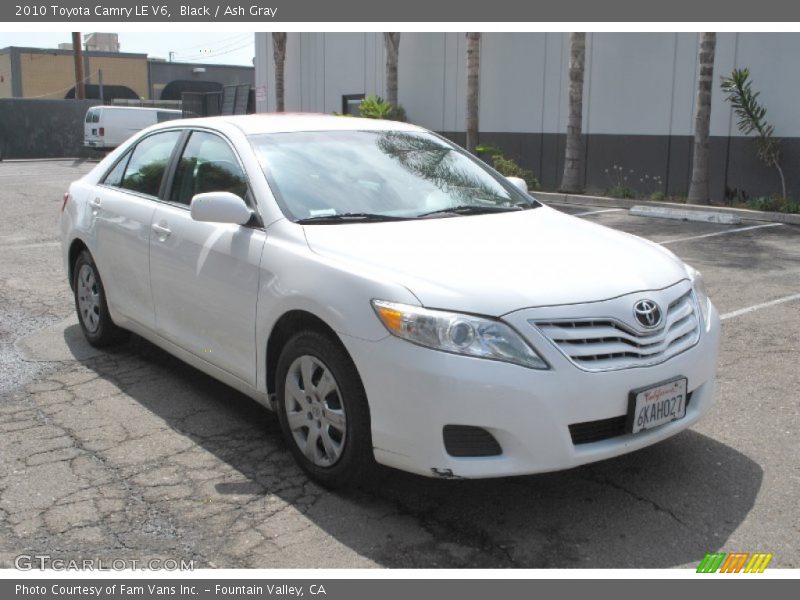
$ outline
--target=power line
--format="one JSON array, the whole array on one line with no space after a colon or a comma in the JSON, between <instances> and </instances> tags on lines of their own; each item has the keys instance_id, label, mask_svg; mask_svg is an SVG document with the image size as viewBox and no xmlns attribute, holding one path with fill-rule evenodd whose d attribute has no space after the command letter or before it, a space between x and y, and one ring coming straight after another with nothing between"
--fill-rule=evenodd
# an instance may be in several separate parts
<instances>
[{"instance_id":1,"label":"power line","mask_svg":"<svg viewBox=\"0 0 800 600\"><path fill-rule=\"evenodd\" d=\"M214 56L221 52L228 50L240 44L249 37L251 38L247 43L252 45L252 34L244 34L233 40L222 44L205 52L200 56L197 55L203 51L187 53L174 52L173 57L179 60L195 60L199 58Z\"/></svg>"},{"instance_id":2,"label":"power line","mask_svg":"<svg viewBox=\"0 0 800 600\"><path fill-rule=\"evenodd\" d=\"M75 87L76 87L74 82L68 86L62 89L35 96L25 96L25 98L30 99L36 99L54 95L60 95L66 92ZM83 78L83 82L87 82L94 76L99 74L99 70L94 72Z\"/></svg>"},{"instance_id":3,"label":"power line","mask_svg":"<svg viewBox=\"0 0 800 600\"><path fill-rule=\"evenodd\" d=\"M251 34L244 34L238 33L231 36L217 41L215 44L223 44L229 41L237 38L241 39L245 36ZM202 48L208 44L202 43L200 44L178 48L174 52L179 55L183 50L189 50L197 48Z\"/></svg>"},{"instance_id":4,"label":"power line","mask_svg":"<svg viewBox=\"0 0 800 600\"><path fill-rule=\"evenodd\" d=\"M184 62L199 61L205 60L210 58L214 58L235 52L253 46L254 42L251 41L240 46L231 48L224 51L220 51L213 53L206 54L202 56L194 58L186 58L182 59Z\"/></svg>"}]
</instances>

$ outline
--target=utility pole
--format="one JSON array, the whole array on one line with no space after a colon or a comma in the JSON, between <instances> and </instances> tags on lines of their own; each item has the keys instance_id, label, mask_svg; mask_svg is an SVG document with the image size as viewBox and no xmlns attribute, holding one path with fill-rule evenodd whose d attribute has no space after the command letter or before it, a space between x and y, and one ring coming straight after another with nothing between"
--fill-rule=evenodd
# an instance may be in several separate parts
<instances>
[{"instance_id":1,"label":"utility pole","mask_svg":"<svg viewBox=\"0 0 800 600\"><path fill-rule=\"evenodd\" d=\"M79 32L72 32L72 41L74 58L75 80L75 99L85 99L85 88L83 64L83 59L81 33Z\"/></svg>"}]
</instances>

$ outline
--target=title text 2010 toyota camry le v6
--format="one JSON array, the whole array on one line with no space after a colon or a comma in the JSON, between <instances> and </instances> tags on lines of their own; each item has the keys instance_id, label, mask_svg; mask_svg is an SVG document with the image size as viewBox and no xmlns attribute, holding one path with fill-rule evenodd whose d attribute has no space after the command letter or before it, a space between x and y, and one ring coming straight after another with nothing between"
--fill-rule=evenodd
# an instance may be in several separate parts
<instances>
[{"instance_id":1,"label":"title text 2010 toyota camry le v6","mask_svg":"<svg viewBox=\"0 0 800 600\"><path fill-rule=\"evenodd\" d=\"M696 422L712 404L720 326L699 273L659 245L551 210L523 192L524 182L506 179L469 154L431 132L409 124L318 115L255 115L167 122L142 131L103 160L65 194L62 220L63 252L81 326L90 343L102 347L132 331L276 411L288 446L309 476L326 485L354 484L378 463L424 475L447 477L495 477L564 469L630 452L671 436Z\"/></svg>"}]
</instances>

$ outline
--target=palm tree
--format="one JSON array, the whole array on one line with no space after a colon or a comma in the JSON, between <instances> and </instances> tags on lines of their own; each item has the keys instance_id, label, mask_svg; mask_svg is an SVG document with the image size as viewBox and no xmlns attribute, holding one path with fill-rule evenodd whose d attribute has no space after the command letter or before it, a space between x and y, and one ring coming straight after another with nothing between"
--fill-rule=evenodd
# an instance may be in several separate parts
<instances>
[{"instance_id":1,"label":"palm tree","mask_svg":"<svg viewBox=\"0 0 800 600\"><path fill-rule=\"evenodd\" d=\"M582 188L581 178L582 164L582 123L585 51L585 32L572 32L570 36L569 81L569 93L568 97L569 107L566 141L564 170L560 189L565 192L580 192Z\"/></svg>"},{"instance_id":2,"label":"palm tree","mask_svg":"<svg viewBox=\"0 0 800 600\"><path fill-rule=\"evenodd\" d=\"M466 115L466 149L470 152L474 152L478 142L478 138L479 94L480 47L481 33L467 33L467 95L466 102L467 106Z\"/></svg>"},{"instance_id":3,"label":"palm tree","mask_svg":"<svg viewBox=\"0 0 800 600\"><path fill-rule=\"evenodd\" d=\"M398 107L398 60L400 37L400 32L384 32L384 41L386 52L386 101L394 107Z\"/></svg>"},{"instance_id":4,"label":"palm tree","mask_svg":"<svg viewBox=\"0 0 800 600\"><path fill-rule=\"evenodd\" d=\"M275 67L275 86L276 112L285 112L285 106L284 71L286 51L287 37L287 32L272 32L273 50L273 56Z\"/></svg>"},{"instance_id":5,"label":"palm tree","mask_svg":"<svg viewBox=\"0 0 800 600\"><path fill-rule=\"evenodd\" d=\"M694 121L694 143L691 181L688 193L688 202L699 204L710 204L709 175L709 135L713 71L715 54L716 33L699 33L697 84Z\"/></svg>"}]
</instances>

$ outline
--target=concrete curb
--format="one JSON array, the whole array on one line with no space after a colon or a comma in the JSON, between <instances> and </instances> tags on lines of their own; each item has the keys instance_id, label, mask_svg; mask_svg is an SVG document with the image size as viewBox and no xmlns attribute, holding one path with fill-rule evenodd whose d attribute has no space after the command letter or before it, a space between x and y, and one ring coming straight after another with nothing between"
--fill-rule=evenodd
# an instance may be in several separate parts
<instances>
[{"instance_id":1,"label":"concrete curb","mask_svg":"<svg viewBox=\"0 0 800 600\"><path fill-rule=\"evenodd\" d=\"M728 214L738 217L742 220L770 222L800 225L800 214L792 214L725 207L707 206L629 199L614 198L601 196L570 194L548 192L532 191L531 195L545 202L555 202L569 204L615 208L625 208L630 209L636 206L647 206L661 208L670 208L682 211L695 211L711 213Z\"/></svg>"},{"instance_id":2,"label":"concrete curb","mask_svg":"<svg viewBox=\"0 0 800 600\"><path fill-rule=\"evenodd\" d=\"M629 214L639 216L662 218L691 221L715 223L733 225L737 225L742 222L742 218L738 215L719 212L695 210L688 210L684 208L679 209L671 207L666 207L643 205L637 205L629 209Z\"/></svg>"}]
</instances>

